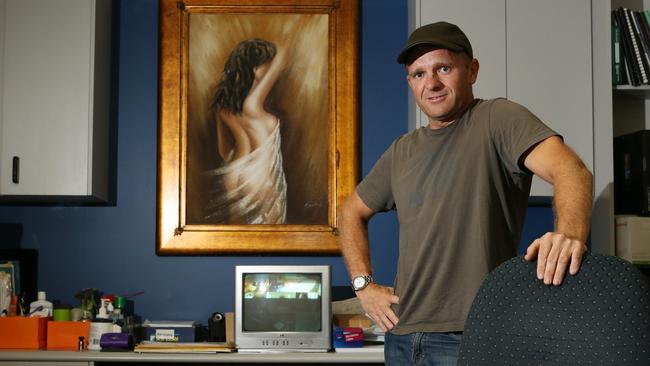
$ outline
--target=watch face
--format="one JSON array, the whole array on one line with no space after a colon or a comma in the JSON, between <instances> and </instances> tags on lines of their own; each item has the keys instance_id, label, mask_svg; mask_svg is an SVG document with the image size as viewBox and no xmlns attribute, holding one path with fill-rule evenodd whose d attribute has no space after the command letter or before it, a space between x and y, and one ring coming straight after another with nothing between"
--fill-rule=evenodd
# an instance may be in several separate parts
<instances>
[{"instance_id":1,"label":"watch face","mask_svg":"<svg viewBox=\"0 0 650 366\"><path fill-rule=\"evenodd\" d=\"M353 284L355 288L359 288L363 287L366 282L365 278L363 277L356 277L354 280Z\"/></svg>"}]
</instances>

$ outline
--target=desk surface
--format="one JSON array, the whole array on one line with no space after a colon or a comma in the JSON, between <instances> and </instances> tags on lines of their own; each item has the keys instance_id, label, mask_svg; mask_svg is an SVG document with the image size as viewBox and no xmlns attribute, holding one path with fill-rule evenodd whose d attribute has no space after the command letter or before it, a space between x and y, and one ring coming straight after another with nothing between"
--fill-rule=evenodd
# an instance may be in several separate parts
<instances>
[{"instance_id":1,"label":"desk surface","mask_svg":"<svg viewBox=\"0 0 650 366\"><path fill-rule=\"evenodd\" d=\"M199 354L179 353L147 353L86 351L82 352L72 351L15 350L0 350L0 361L29 361L36 362L40 361L59 362L153 362L184 363L281 363L285 364L290 363L384 363L383 351L371 351L367 349L358 351L348 350L341 352L313 353L222 353Z\"/></svg>"}]
</instances>

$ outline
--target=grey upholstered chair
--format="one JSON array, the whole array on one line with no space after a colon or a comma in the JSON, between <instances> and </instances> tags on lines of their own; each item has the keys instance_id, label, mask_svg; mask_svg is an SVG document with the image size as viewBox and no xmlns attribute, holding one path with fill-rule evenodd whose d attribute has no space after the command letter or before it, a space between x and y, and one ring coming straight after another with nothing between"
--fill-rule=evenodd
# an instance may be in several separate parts
<instances>
[{"instance_id":1,"label":"grey upholstered chair","mask_svg":"<svg viewBox=\"0 0 650 366\"><path fill-rule=\"evenodd\" d=\"M561 287L547 286L535 277L536 262L528 263L521 257L514 258L497 267L484 281L474 301L467 319L461 347L459 365L501 366L516 365L650 365L650 294L647 280L639 270L628 262L616 257L586 253L578 275L567 275Z\"/></svg>"}]
</instances>

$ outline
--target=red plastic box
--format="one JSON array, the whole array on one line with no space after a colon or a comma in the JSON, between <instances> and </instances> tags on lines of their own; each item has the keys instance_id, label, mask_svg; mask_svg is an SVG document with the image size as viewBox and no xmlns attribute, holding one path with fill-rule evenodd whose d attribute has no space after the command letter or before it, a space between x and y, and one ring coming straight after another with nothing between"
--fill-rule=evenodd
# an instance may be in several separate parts
<instances>
[{"instance_id":1,"label":"red plastic box","mask_svg":"<svg viewBox=\"0 0 650 366\"><path fill-rule=\"evenodd\" d=\"M79 337L84 336L84 349L87 349L88 340L89 338L90 322L66 321L49 321L47 327L47 350L78 350Z\"/></svg>"},{"instance_id":2,"label":"red plastic box","mask_svg":"<svg viewBox=\"0 0 650 366\"><path fill-rule=\"evenodd\" d=\"M30 317L12 316L10 317L0 317L0 349L40 349L45 348L46 344L47 330L47 325L49 318L39 317Z\"/></svg>"}]
</instances>

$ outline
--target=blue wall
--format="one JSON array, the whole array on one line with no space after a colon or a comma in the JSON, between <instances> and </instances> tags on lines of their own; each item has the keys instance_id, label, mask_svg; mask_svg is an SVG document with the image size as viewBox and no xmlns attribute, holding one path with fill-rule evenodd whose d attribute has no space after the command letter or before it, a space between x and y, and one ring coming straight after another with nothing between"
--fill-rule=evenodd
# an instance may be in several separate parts
<instances>
[{"instance_id":1,"label":"blue wall","mask_svg":"<svg viewBox=\"0 0 650 366\"><path fill-rule=\"evenodd\" d=\"M233 311L233 296L234 268L236 264L327 264L332 265L334 286L349 283L341 257L160 257L155 254L156 171L157 129L158 2L153 0L130 0L120 2L120 36L117 183L117 203L115 207L0 207L0 222L20 222L25 226L22 247L39 249L39 288L48 292L48 298L77 305L74 294L82 288L95 287L106 293L124 294L144 289L144 294L134 298L136 312L147 319L193 319L205 322L212 311ZM407 89L402 68L394 60L407 36L407 10L405 0L363 0L361 4L361 133L362 174L367 173L376 159L397 135L406 132ZM381 282L391 285L395 270L397 227L393 213L378 215L370 224L370 236L375 276ZM527 221L524 240L552 226L551 212L546 208L535 208Z\"/></svg>"}]
</instances>

